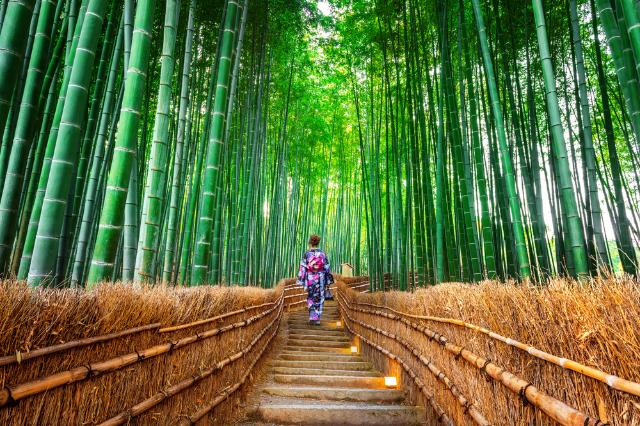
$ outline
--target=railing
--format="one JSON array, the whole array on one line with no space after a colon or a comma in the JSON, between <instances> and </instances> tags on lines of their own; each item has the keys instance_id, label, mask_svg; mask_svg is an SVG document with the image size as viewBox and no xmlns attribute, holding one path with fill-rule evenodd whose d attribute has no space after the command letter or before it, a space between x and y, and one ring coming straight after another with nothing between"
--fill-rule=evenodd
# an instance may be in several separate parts
<instances>
[{"instance_id":1,"label":"railing","mask_svg":"<svg viewBox=\"0 0 640 426\"><path fill-rule=\"evenodd\" d=\"M639 384L606 373L570 360L560 358L485 329L459 320L415 315L398 311L386 306L369 302L365 296L358 297L344 285L339 284L336 295L345 325L354 338L364 343L362 350L369 353L380 369L385 369L385 365L373 352L378 352L388 359L398 363L434 410L438 419L445 424L466 424L470 422L481 425L490 424L489 414L495 416L496 406L480 405L472 393L465 394L462 389L472 389L466 382L472 378L459 375L449 376L447 369L459 373L462 369L450 367L461 361L480 374L489 383L494 383L493 394L497 396L496 390L500 387L513 396L509 403L515 412L530 413L526 418L535 419L534 423L541 424L542 418L528 410L535 408L547 418L560 424L578 426L607 424L595 416L587 414L538 388L528 381L507 370L494 360L484 357L429 328L424 322L437 322L470 329L525 352L533 358L545 361L605 383L611 388L636 395ZM446 398L441 392L436 396L437 383L450 395ZM510 424L506 419L498 420L493 420L501 424ZM599 410L606 416L606 407ZM434 359L438 359L441 365L436 366ZM507 395L501 392L501 398Z\"/></svg>"},{"instance_id":2,"label":"railing","mask_svg":"<svg viewBox=\"0 0 640 426\"><path fill-rule=\"evenodd\" d=\"M80 339L27 352L20 352L0 358L0 424L47 423L59 423L62 411L69 423L93 422L108 425L124 424L144 415L150 415L142 423L153 422L158 407L174 412L171 407L180 406L180 412L189 407L200 407L191 414L174 420L182 424L193 424L207 415L242 387L277 333L285 305L284 284L275 300L238 309L205 319L163 327L160 323L153 323L113 333ZM136 342L157 342L144 348L100 359L101 349L107 348L109 354L119 347L125 348ZM17 383L10 382L11 378L35 376L38 371L50 372L28 380ZM156 389L153 394L136 388L136 384ZM74 366L68 365L78 359L84 359ZM150 396L138 401L137 397L145 394ZM72 357L66 357L65 352L73 351ZM88 395L94 402L84 400Z\"/></svg>"}]
</instances>

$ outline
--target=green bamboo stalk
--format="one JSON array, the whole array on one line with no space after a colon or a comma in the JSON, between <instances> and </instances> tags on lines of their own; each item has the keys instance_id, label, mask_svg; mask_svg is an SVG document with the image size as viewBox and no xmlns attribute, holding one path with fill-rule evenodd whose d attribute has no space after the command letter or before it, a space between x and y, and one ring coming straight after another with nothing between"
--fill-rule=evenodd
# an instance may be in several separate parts
<instances>
[{"instance_id":1,"label":"green bamboo stalk","mask_svg":"<svg viewBox=\"0 0 640 426\"><path fill-rule=\"evenodd\" d=\"M160 79L156 115L154 123L152 150L150 154L147 173L147 185L144 196L143 205L143 211L147 212L140 226L140 241L138 245L136 272L134 279L138 281L153 281L155 277L156 262L160 239L161 228L160 223L163 217L165 196L164 186L166 178L165 171L167 164L169 136L170 104L172 93L172 84L175 61L174 55L179 14L179 0L167 0L165 8L164 37L161 61Z\"/></svg>"},{"instance_id":2,"label":"green bamboo stalk","mask_svg":"<svg viewBox=\"0 0 640 426\"><path fill-rule=\"evenodd\" d=\"M101 281L110 279L114 271L119 241L122 236L127 188L130 178L133 161L136 155L136 146L142 100L141 94L146 82L146 76L151 40L151 29L153 21L154 0L140 0L137 4L129 65L125 85L123 102L118 127L118 134L107 182L107 190L99 224L99 228L88 278L88 286L90 287Z\"/></svg>"},{"instance_id":3,"label":"green bamboo stalk","mask_svg":"<svg viewBox=\"0 0 640 426\"><path fill-rule=\"evenodd\" d=\"M0 274L6 274L11 253L11 249L17 230L18 212L25 172L24 164L27 158L35 131L40 94L48 59L50 41L49 36L54 20L55 2L51 0L43 0L41 4L37 27L25 85L19 111L14 139L12 144L8 167L0 202L0 254Z\"/></svg>"},{"instance_id":4,"label":"green bamboo stalk","mask_svg":"<svg viewBox=\"0 0 640 426\"><path fill-rule=\"evenodd\" d=\"M197 223L192 274L191 280L192 284L203 284L207 278L209 257L212 240L212 224L215 207L214 190L221 164L220 159L221 147L225 142L223 138L225 127L225 121L228 104L228 89L232 64L231 59L235 34L236 16L238 5L234 0L228 0L223 34L221 41L220 58L215 92L215 96L206 164L203 181L202 201Z\"/></svg>"},{"instance_id":5,"label":"green bamboo stalk","mask_svg":"<svg viewBox=\"0 0 640 426\"><path fill-rule=\"evenodd\" d=\"M475 16L488 86L498 139L501 161L511 216L512 225L517 256L519 276L523 279L528 279L531 274L526 245L519 198L517 193L511 155L507 144L502 111L498 94L492 59L490 55L484 22L481 7L478 0L473 0L474 16Z\"/></svg>"}]
</instances>

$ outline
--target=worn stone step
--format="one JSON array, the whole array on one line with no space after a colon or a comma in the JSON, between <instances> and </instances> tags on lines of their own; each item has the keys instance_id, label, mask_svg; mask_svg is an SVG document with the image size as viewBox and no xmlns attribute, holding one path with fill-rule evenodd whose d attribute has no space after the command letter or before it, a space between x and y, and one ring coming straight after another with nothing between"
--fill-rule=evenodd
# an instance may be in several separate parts
<instances>
[{"instance_id":1,"label":"worn stone step","mask_svg":"<svg viewBox=\"0 0 640 426\"><path fill-rule=\"evenodd\" d=\"M289 318L294 317L301 317L308 316L309 314L309 309L305 309L307 308L301 310L289 313ZM323 316L329 316L338 317L342 315L342 313L336 310L331 310L327 311L325 308L322 313Z\"/></svg>"},{"instance_id":2,"label":"worn stone step","mask_svg":"<svg viewBox=\"0 0 640 426\"><path fill-rule=\"evenodd\" d=\"M348 347L343 348L325 347L320 347L301 345L294 345L292 346L288 345L283 347L283 350L290 352L300 351L305 352L313 351L314 352L324 352L342 354L350 354L350 348Z\"/></svg>"},{"instance_id":3,"label":"worn stone step","mask_svg":"<svg viewBox=\"0 0 640 426\"><path fill-rule=\"evenodd\" d=\"M310 326L306 328L289 328L288 331L290 335L293 334L301 335L314 334L320 336L332 336L347 337L347 334L343 330L335 328L333 329L325 329L316 326L312 327Z\"/></svg>"},{"instance_id":4,"label":"worn stone step","mask_svg":"<svg viewBox=\"0 0 640 426\"><path fill-rule=\"evenodd\" d=\"M300 324L289 324L288 328L290 332L294 330L306 332L312 331L315 332L330 332L339 333L343 335L345 334L345 329L342 327L335 326L335 322L333 326L314 326L307 324L304 325Z\"/></svg>"},{"instance_id":5,"label":"worn stone step","mask_svg":"<svg viewBox=\"0 0 640 426\"><path fill-rule=\"evenodd\" d=\"M344 328L342 327L338 327L335 320L331 320L321 319L320 324L316 325L314 324L310 324L308 319L289 319L287 323L290 327L296 326L297 327L303 327L301 328L307 327L318 328L325 327L329 329L333 329Z\"/></svg>"},{"instance_id":6,"label":"worn stone step","mask_svg":"<svg viewBox=\"0 0 640 426\"><path fill-rule=\"evenodd\" d=\"M366 362L334 361L329 361L321 360L323 361L299 360L274 360L270 363L272 367L308 368L311 369L346 370L357 370L364 371L369 370L372 368L370 363Z\"/></svg>"},{"instance_id":7,"label":"worn stone step","mask_svg":"<svg viewBox=\"0 0 640 426\"><path fill-rule=\"evenodd\" d=\"M374 389L385 389L384 381L384 377L364 377L348 375L339 376L317 375L274 374L274 382L281 383L303 385L315 385L339 387L363 388Z\"/></svg>"},{"instance_id":8,"label":"worn stone step","mask_svg":"<svg viewBox=\"0 0 640 426\"><path fill-rule=\"evenodd\" d=\"M379 373L369 370L346 370L326 369L291 367L282 367L276 366L271 368L271 371L277 374L296 375L315 375L338 376L369 377L379 377Z\"/></svg>"},{"instance_id":9,"label":"worn stone step","mask_svg":"<svg viewBox=\"0 0 640 426\"><path fill-rule=\"evenodd\" d=\"M293 318L300 319L306 318L307 320L309 317L309 311L305 309L304 311L301 311L293 313L288 316L289 319ZM326 318L339 319L341 316L341 314L337 312L325 312L323 311L322 315L321 313L321 318Z\"/></svg>"},{"instance_id":10,"label":"worn stone step","mask_svg":"<svg viewBox=\"0 0 640 426\"><path fill-rule=\"evenodd\" d=\"M364 362L361 357L348 354L333 354L312 352L296 351L289 351L287 352L283 352L278 355L278 359L289 361L309 361L354 362Z\"/></svg>"},{"instance_id":11,"label":"worn stone step","mask_svg":"<svg viewBox=\"0 0 640 426\"><path fill-rule=\"evenodd\" d=\"M289 404L263 404L258 409L258 414L265 421L280 424L303 424L326 425L383 425L387 426L404 425L417 425L424 424L425 414L424 408L398 405L352 404L316 404L293 403Z\"/></svg>"},{"instance_id":12,"label":"worn stone step","mask_svg":"<svg viewBox=\"0 0 640 426\"><path fill-rule=\"evenodd\" d=\"M327 341L348 343L350 341L348 337L344 334L338 335L331 335L311 334L289 333L288 339L299 340Z\"/></svg>"},{"instance_id":13,"label":"worn stone step","mask_svg":"<svg viewBox=\"0 0 640 426\"><path fill-rule=\"evenodd\" d=\"M275 396L284 397L306 398L323 400L338 401L378 402L383 403L388 403L401 401L405 396L401 391L393 389L368 389L346 388L327 387L311 386L269 386L263 390L266 394Z\"/></svg>"},{"instance_id":14,"label":"worn stone step","mask_svg":"<svg viewBox=\"0 0 640 426\"><path fill-rule=\"evenodd\" d=\"M308 339L292 339L290 336L287 341L287 345L292 346L299 346L316 347L339 348L346 349L350 348L349 342L347 341L316 340Z\"/></svg>"}]
</instances>

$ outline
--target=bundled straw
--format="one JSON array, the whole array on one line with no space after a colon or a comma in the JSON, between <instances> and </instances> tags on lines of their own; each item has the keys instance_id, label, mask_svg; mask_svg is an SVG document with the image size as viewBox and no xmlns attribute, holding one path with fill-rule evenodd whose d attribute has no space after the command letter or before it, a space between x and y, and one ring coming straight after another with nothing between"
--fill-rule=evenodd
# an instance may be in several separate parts
<instances>
[{"instance_id":1,"label":"bundled straw","mask_svg":"<svg viewBox=\"0 0 640 426\"><path fill-rule=\"evenodd\" d=\"M435 392L439 404L458 423L469 423L470 419L459 407L450 392L442 392L443 384L428 377L428 372L419 368L419 355L438 366L463 394L473 398L472 403L494 424L552 424L556 423L536 403L540 398L558 401L589 417L589 422L607 422L618 425L640 424L640 399L631 393L619 391L610 386L627 382L626 389L632 391L640 380L640 333L640 290L635 281L611 278L581 285L572 281L556 280L545 288L486 282L476 286L457 284L447 284L411 293L390 292L361 295L346 289L340 291L353 309L351 313L357 331L391 352L407 358L407 345L415 349L413 360L407 360ZM366 346L362 349L383 369L388 368L388 362L371 353ZM604 373L605 377L618 377L605 383L590 369L578 368L578 363ZM538 349L521 350L515 340L527 345ZM528 384L523 392L513 390L522 388L519 384ZM387 335L376 332L370 328L384 331ZM569 425L569 420L555 419ZM552 357L539 356L542 351ZM483 327L484 331L467 324Z\"/></svg>"},{"instance_id":2,"label":"bundled straw","mask_svg":"<svg viewBox=\"0 0 640 426\"><path fill-rule=\"evenodd\" d=\"M169 288L161 286L153 288L116 284L100 285L95 291L30 289L19 283L5 282L0 287L0 356L0 394L10 403L21 397L15 406L0 408L0 424L59 424L64 416L64 424L99 423L120 414L127 420L132 413L139 424L174 424L206 406L232 384L245 382L277 329L283 305L283 285L274 290L232 287ZM214 410L208 410L202 419L220 425L229 419L244 388L238 386L234 395L229 394ZM156 401L145 400L155 394Z\"/></svg>"}]
</instances>

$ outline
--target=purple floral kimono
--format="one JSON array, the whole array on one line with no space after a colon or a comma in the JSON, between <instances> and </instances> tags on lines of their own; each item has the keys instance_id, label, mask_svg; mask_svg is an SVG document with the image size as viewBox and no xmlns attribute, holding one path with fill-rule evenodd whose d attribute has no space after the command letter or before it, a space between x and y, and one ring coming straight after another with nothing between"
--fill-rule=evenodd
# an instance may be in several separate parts
<instances>
[{"instance_id":1,"label":"purple floral kimono","mask_svg":"<svg viewBox=\"0 0 640 426\"><path fill-rule=\"evenodd\" d=\"M309 311L309 317L310 321L318 321L321 317L324 300L325 286L327 282L327 275L331 273L329 262L325 253L319 249L315 248L308 251L303 255L297 277L297 283L304 286L304 289L308 292L307 303Z\"/></svg>"}]
</instances>

